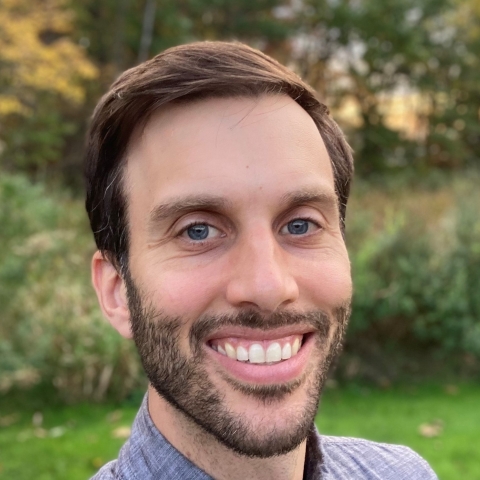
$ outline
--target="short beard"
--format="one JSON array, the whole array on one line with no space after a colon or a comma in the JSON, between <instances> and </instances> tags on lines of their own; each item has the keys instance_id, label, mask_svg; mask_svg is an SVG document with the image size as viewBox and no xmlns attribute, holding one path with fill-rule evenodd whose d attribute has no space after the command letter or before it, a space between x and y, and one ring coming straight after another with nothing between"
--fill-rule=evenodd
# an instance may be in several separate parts
<instances>
[{"instance_id":1,"label":"short beard","mask_svg":"<svg viewBox=\"0 0 480 480\"><path fill-rule=\"evenodd\" d=\"M314 421L321 393L331 362L339 352L350 310L348 304L337 308L332 318L320 311L303 314L281 312L265 317L254 311L243 311L236 315L203 316L194 323L189 333L191 354L188 358L180 350L180 330L185 322L180 318L167 317L152 306L146 306L139 290L128 273L125 276L133 337L148 379L158 394L204 430L212 435L222 444L239 454L251 457L266 458L287 453L299 446L306 438ZM316 371L308 370L302 378L281 385L247 385L223 374L223 379L235 390L275 408L275 404L304 384L307 391L307 402L291 423L291 428L288 432L278 431L274 424L267 433L260 437L256 433L255 425L230 411L222 392L215 387L204 367L205 355L204 346L206 338L213 332L224 326L241 326L263 330L298 324L309 325L314 329L316 337L316 352L324 352L322 361L316 366Z\"/></svg>"}]
</instances>

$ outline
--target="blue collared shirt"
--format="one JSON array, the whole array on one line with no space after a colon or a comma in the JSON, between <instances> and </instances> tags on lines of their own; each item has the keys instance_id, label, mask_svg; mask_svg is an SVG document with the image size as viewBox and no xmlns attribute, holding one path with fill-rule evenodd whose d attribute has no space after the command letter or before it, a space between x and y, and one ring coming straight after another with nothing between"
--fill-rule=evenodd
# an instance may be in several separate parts
<instances>
[{"instance_id":1,"label":"blue collared shirt","mask_svg":"<svg viewBox=\"0 0 480 480\"><path fill-rule=\"evenodd\" d=\"M307 441L307 448L304 472L304 480L439 480L435 474L424 459L407 447L378 443L360 439L320 435L313 427ZM90 480L213 480L210 476L187 459L166 440L154 425L148 411L146 396L133 424L131 435L120 451L118 459L107 464Z\"/></svg>"}]
</instances>

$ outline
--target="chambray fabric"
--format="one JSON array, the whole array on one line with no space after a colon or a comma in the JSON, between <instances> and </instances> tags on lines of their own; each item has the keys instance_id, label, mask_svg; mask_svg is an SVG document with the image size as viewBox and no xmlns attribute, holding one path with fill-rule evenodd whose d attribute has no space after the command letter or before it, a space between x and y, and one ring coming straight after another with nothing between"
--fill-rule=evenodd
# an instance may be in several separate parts
<instances>
[{"instance_id":1,"label":"chambray fabric","mask_svg":"<svg viewBox=\"0 0 480 480\"><path fill-rule=\"evenodd\" d=\"M360 439L319 435L313 427L307 442L307 454L305 466L304 480L439 480L425 460L407 447L377 443ZM146 396L133 424L131 435L120 451L118 459L107 464L90 480L213 480L210 476L193 464L170 444L155 427L148 412Z\"/></svg>"}]
</instances>

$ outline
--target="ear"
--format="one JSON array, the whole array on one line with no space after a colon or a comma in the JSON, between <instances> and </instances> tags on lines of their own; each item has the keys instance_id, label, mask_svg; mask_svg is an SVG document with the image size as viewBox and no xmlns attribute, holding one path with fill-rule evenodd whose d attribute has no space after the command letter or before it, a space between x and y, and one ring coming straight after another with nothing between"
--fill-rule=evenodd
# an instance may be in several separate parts
<instances>
[{"instance_id":1,"label":"ear","mask_svg":"<svg viewBox=\"0 0 480 480\"><path fill-rule=\"evenodd\" d=\"M112 263L104 257L102 253L98 251L93 255L91 267L92 282L96 292L100 306L104 315L115 329L125 338L132 338L131 325L126 293L126 289L123 278Z\"/></svg>"}]
</instances>

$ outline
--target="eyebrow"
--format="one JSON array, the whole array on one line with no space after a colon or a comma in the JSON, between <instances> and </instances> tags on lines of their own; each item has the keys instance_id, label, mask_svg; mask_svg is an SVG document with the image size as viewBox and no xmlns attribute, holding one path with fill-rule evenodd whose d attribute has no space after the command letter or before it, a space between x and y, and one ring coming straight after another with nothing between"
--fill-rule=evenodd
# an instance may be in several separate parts
<instances>
[{"instance_id":1,"label":"eyebrow","mask_svg":"<svg viewBox=\"0 0 480 480\"><path fill-rule=\"evenodd\" d=\"M148 228L153 229L159 224L168 219L177 216L191 212L200 210L209 211L219 211L224 210L229 206L230 202L221 197L210 195L194 195L190 196L175 198L165 203L157 205L150 211L148 219Z\"/></svg>"},{"instance_id":2,"label":"eyebrow","mask_svg":"<svg viewBox=\"0 0 480 480\"><path fill-rule=\"evenodd\" d=\"M148 229L153 230L160 224L167 220L190 212L199 211L211 211L218 212L227 210L233 203L222 197L213 195L192 195L184 197L174 198L167 202L155 206L150 212L148 218ZM338 210L338 200L336 194L309 188L294 191L283 195L281 202L285 207L289 208L309 203L316 203L333 210L334 209Z\"/></svg>"},{"instance_id":3,"label":"eyebrow","mask_svg":"<svg viewBox=\"0 0 480 480\"><path fill-rule=\"evenodd\" d=\"M322 191L315 188L310 189L306 188L285 194L282 199L284 203L291 207L311 203L319 204L327 208L338 210L339 204L337 195L333 192Z\"/></svg>"}]
</instances>

